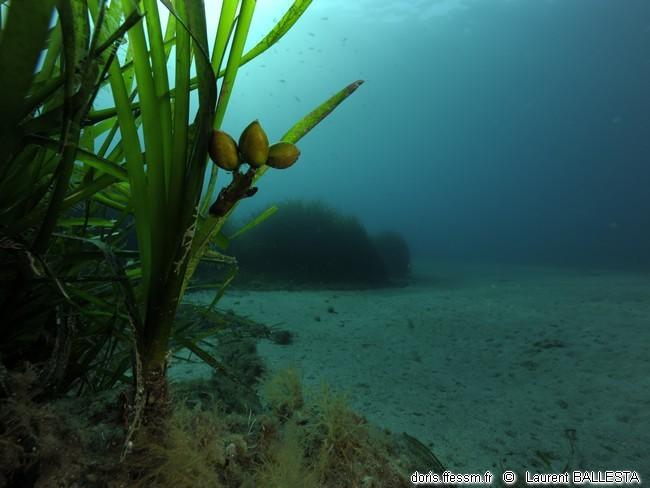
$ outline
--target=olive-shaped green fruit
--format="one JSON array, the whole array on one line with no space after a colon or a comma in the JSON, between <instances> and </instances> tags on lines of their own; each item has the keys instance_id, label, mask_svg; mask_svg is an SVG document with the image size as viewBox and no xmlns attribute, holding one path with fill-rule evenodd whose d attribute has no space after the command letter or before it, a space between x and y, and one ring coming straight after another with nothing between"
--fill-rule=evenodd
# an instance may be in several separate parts
<instances>
[{"instance_id":1,"label":"olive-shaped green fruit","mask_svg":"<svg viewBox=\"0 0 650 488\"><path fill-rule=\"evenodd\" d=\"M266 164L271 167L277 169L284 169L293 165L300 155L300 151L294 144L286 142L279 142L272 145L269 149L269 156Z\"/></svg>"},{"instance_id":2,"label":"olive-shaped green fruit","mask_svg":"<svg viewBox=\"0 0 650 488\"><path fill-rule=\"evenodd\" d=\"M219 167L225 170L232 171L236 169L240 164L240 162L237 145L234 139L225 132L218 130L214 130L210 141L209 154L213 162Z\"/></svg>"},{"instance_id":3,"label":"olive-shaped green fruit","mask_svg":"<svg viewBox=\"0 0 650 488\"><path fill-rule=\"evenodd\" d=\"M239 148L243 161L256 168L265 164L268 158L269 152L269 146L268 137L257 120L255 120L245 128L240 137L239 142Z\"/></svg>"}]
</instances>

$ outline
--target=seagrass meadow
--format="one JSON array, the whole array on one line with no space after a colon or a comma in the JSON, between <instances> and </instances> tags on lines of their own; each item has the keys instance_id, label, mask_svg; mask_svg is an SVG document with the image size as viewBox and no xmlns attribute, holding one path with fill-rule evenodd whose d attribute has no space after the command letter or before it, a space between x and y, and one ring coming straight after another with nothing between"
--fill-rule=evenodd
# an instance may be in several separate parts
<instances>
[{"instance_id":1,"label":"seagrass meadow","mask_svg":"<svg viewBox=\"0 0 650 488\"><path fill-rule=\"evenodd\" d=\"M645 0L357 0L0 0L0 488L299 488L400 488L440 476L442 486L487 486L519 486L552 473L584 473L592 483L609 479L646 480L650 477L649 361L650 326L650 50L650 4Z\"/></svg>"}]
</instances>

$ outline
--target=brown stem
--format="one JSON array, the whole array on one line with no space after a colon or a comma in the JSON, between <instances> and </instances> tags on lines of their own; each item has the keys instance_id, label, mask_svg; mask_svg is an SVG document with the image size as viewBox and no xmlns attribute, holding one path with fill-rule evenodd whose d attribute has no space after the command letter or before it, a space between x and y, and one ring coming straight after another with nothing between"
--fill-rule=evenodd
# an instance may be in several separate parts
<instances>
[{"instance_id":1,"label":"brown stem","mask_svg":"<svg viewBox=\"0 0 650 488\"><path fill-rule=\"evenodd\" d=\"M236 171L233 174L233 180L229 185L221 190L216 200L210 208L209 211L212 216L217 218L225 216L239 200L253 196L257 192L257 188L252 186L256 171L252 166L247 172L243 174Z\"/></svg>"}]
</instances>

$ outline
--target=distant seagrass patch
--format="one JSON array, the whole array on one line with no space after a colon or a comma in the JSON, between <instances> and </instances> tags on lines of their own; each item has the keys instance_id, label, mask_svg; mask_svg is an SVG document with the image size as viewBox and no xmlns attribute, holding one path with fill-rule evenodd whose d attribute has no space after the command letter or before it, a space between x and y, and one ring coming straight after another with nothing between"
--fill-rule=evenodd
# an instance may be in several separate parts
<instances>
[{"instance_id":1,"label":"distant seagrass patch","mask_svg":"<svg viewBox=\"0 0 650 488\"><path fill-rule=\"evenodd\" d=\"M239 272L235 284L266 286L291 285L361 287L388 286L396 279L408 277L410 258L408 246L398 232L384 232L375 236L369 235L362 223L356 218L342 213L319 201L290 200L276 204L279 210L267 220L236 239L232 239L226 253L235 257L239 264Z\"/></svg>"}]
</instances>

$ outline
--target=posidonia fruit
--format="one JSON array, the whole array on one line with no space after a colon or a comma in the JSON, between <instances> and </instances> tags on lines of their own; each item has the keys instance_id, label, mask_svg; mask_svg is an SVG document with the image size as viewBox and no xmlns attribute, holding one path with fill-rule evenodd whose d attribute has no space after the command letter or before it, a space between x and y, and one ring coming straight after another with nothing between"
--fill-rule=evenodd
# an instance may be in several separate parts
<instances>
[{"instance_id":1,"label":"posidonia fruit","mask_svg":"<svg viewBox=\"0 0 650 488\"><path fill-rule=\"evenodd\" d=\"M240 137L239 142L239 148L243 161L256 168L266 164L269 153L269 142L266 134L257 120L255 120L245 128Z\"/></svg>"},{"instance_id":2,"label":"posidonia fruit","mask_svg":"<svg viewBox=\"0 0 650 488\"><path fill-rule=\"evenodd\" d=\"M239 167L240 162L237 145L235 141L231 136L224 132L216 129L212 134L209 149L209 154L213 162L219 167L225 170L231 171L235 170Z\"/></svg>"},{"instance_id":3,"label":"posidonia fruit","mask_svg":"<svg viewBox=\"0 0 650 488\"><path fill-rule=\"evenodd\" d=\"M277 169L284 169L293 165L300 155L300 151L294 144L286 142L279 142L270 146L268 157L266 164L271 167Z\"/></svg>"}]
</instances>

